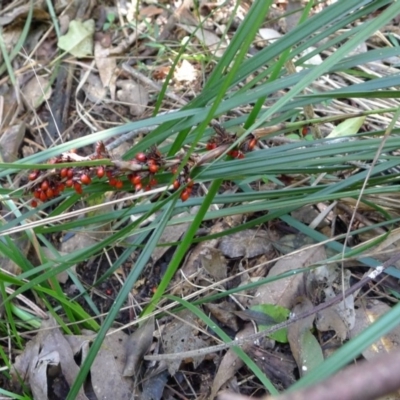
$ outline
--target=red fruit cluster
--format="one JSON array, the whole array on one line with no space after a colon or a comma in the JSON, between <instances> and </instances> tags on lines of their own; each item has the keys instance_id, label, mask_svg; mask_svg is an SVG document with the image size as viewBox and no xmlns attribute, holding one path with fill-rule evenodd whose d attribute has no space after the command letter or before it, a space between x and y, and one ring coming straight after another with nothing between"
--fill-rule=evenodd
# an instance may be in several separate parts
<instances>
[{"instance_id":1,"label":"red fruit cluster","mask_svg":"<svg viewBox=\"0 0 400 400\"><path fill-rule=\"evenodd\" d=\"M245 157L244 152L253 151L256 146L258 142L256 138L251 134L240 146L231 150L226 153L230 156L234 158L241 159ZM233 144L237 139L237 135L230 135L225 131L220 131L217 136L210 139L206 144L206 149L210 151L215 149L223 144Z\"/></svg>"}]
</instances>

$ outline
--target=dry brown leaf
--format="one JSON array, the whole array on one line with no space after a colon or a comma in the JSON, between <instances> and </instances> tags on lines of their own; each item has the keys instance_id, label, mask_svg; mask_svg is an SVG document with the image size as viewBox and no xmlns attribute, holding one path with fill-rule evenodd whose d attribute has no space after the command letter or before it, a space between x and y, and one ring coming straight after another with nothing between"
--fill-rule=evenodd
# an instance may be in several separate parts
<instances>
[{"instance_id":1,"label":"dry brown leaf","mask_svg":"<svg viewBox=\"0 0 400 400\"><path fill-rule=\"evenodd\" d=\"M4 26L9 24L13 22L21 21L21 22L25 21L31 7L31 3L26 4L19 7L12 8L10 12L7 13L0 17L0 26ZM33 14L32 18L37 21L48 21L50 18L49 14L40 7L40 2L36 3L33 9Z\"/></svg>"},{"instance_id":2,"label":"dry brown leaf","mask_svg":"<svg viewBox=\"0 0 400 400\"><path fill-rule=\"evenodd\" d=\"M43 102L51 97L52 91L50 83L48 79L42 76L37 76L35 75L27 82L24 88L23 93L25 101L29 104L29 106L35 109L39 107Z\"/></svg>"},{"instance_id":3,"label":"dry brown leaf","mask_svg":"<svg viewBox=\"0 0 400 400\"><path fill-rule=\"evenodd\" d=\"M220 240L219 248L226 257L233 258L245 257L250 258L255 257L270 251L272 246L267 232L259 230L246 230L224 237Z\"/></svg>"},{"instance_id":4,"label":"dry brown leaf","mask_svg":"<svg viewBox=\"0 0 400 400\"><path fill-rule=\"evenodd\" d=\"M203 348L207 346L206 342L195 334L193 326L195 323L195 318L191 312L187 311L183 311L177 315L186 322L179 320L175 320L168 324L165 329L162 336L163 344L164 353L180 353ZM173 376L178 370L181 363L180 359L168 362L168 371ZM204 354L187 361L192 361L195 369L204 360Z\"/></svg>"},{"instance_id":5,"label":"dry brown leaf","mask_svg":"<svg viewBox=\"0 0 400 400\"><path fill-rule=\"evenodd\" d=\"M363 300L359 300L358 308L356 310L356 322L353 329L350 332L350 337L353 338L357 336L383 315L392 309L386 304L379 300L372 299L367 301ZM400 326L398 326L362 352L363 356L368 360L380 354L389 353L398 349L398 345L400 342Z\"/></svg>"},{"instance_id":6,"label":"dry brown leaf","mask_svg":"<svg viewBox=\"0 0 400 400\"><path fill-rule=\"evenodd\" d=\"M141 362L144 355L149 349L151 345L153 340L154 324L154 317L152 317L147 320L132 334L130 336L127 343L126 354L126 361L125 366L123 372L123 377L130 377L138 373L138 364Z\"/></svg>"},{"instance_id":7,"label":"dry brown leaf","mask_svg":"<svg viewBox=\"0 0 400 400\"><path fill-rule=\"evenodd\" d=\"M304 283L303 274L297 274L292 276L274 281L260 286L257 291L252 301L252 305L263 304L273 304L282 306L287 308L291 308L296 297L304 293ZM290 255L278 261L270 271L268 277L276 276L295 269L307 267L325 259L326 255L323 246L319 246L309 249L305 249L291 256Z\"/></svg>"},{"instance_id":8,"label":"dry brown leaf","mask_svg":"<svg viewBox=\"0 0 400 400\"><path fill-rule=\"evenodd\" d=\"M117 91L117 97L120 101L128 104L130 108L130 113L135 116L139 116L145 111L149 101L149 97L147 89L143 86L139 84L128 80L123 81L118 81L116 85L122 89Z\"/></svg>"},{"instance_id":9,"label":"dry brown leaf","mask_svg":"<svg viewBox=\"0 0 400 400\"><path fill-rule=\"evenodd\" d=\"M83 85L83 89L86 95L90 101L94 103L103 102L107 101L107 89L103 85L99 76L91 72L87 77L85 84Z\"/></svg>"},{"instance_id":10,"label":"dry brown leaf","mask_svg":"<svg viewBox=\"0 0 400 400\"><path fill-rule=\"evenodd\" d=\"M315 316L312 315L288 326L288 339L293 356L295 359L299 370L300 376L303 376L320 365L323 361L323 355L322 350L316 338L312 335L311 330L313 327L313 323ZM310 300L304 297L300 297L292 311L295 315L303 313L312 308L314 308Z\"/></svg>"},{"instance_id":11,"label":"dry brown leaf","mask_svg":"<svg viewBox=\"0 0 400 400\"><path fill-rule=\"evenodd\" d=\"M216 249L212 247L204 246L199 254L199 257L202 267L217 281L227 278L227 261L220 250Z\"/></svg>"},{"instance_id":12,"label":"dry brown leaf","mask_svg":"<svg viewBox=\"0 0 400 400\"><path fill-rule=\"evenodd\" d=\"M226 301L217 304L207 303L205 305L210 311L213 317L221 323L236 332L239 330L239 327L236 315L233 313L236 313L235 309L235 305Z\"/></svg>"},{"instance_id":13,"label":"dry brown leaf","mask_svg":"<svg viewBox=\"0 0 400 400\"><path fill-rule=\"evenodd\" d=\"M2 159L2 162L15 162L18 158L18 152L24 138L26 129L26 125L22 121L22 123L10 127L4 131L0 138L0 151Z\"/></svg>"},{"instance_id":14,"label":"dry brown leaf","mask_svg":"<svg viewBox=\"0 0 400 400\"><path fill-rule=\"evenodd\" d=\"M215 375L209 399L214 399L219 391L228 381L234 377L236 373L244 364L240 357L231 349L229 349L224 356L221 362ZM254 328L252 324L247 324L245 328L238 333L235 338L239 339L247 337L254 333ZM251 345L251 343L246 343L242 348L245 352Z\"/></svg>"},{"instance_id":15,"label":"dry brown leaf","mask_svg":"<svg viewBox=\"0 0 400 400\"><path fill-rule=\"evenodd\" d=\"M117 68L116 58L108 55L108 49L104 49L100 42L96 41L94 45L94 57L95 61L103 87L107 88L108 86L110 93L111 100L115 100L116 82L117 77L115 73Z\"/></svg>"},{"instance_id":16,"label":"dry brown leaf","mask_svg":"<svg viewBox=\"0 0 400 400\"><path fill-rule=\"evenodd\" d=\"M316 325L317 329L321 332L329 331L334 330L336 333L342 342L346 339L348 331L347 327L345 323L335 308L331 307L330 308L323 310L317 314Z\"/></svg>"},{"instance_id":17,"label":"dry brown leaf","mask_svg":"<svg viewBox=\"0 0 400 400\"><path fill-rule=\"evenodd\" d=\"M42 322L41 330L34 339L28 342L24 351L21 355L16 357L12 370L13 379L18 383L18 373L31 388L35 400L46 400L48 393L48 373L54 373L62 376L71 387L79 372L79 368L74 359L74 355L68 342L62 334L56 322L53 317L49 317L49 319ZM86 396L81 388L76 398L82 400L87 400Z\"/></svg>"}]
</instances>

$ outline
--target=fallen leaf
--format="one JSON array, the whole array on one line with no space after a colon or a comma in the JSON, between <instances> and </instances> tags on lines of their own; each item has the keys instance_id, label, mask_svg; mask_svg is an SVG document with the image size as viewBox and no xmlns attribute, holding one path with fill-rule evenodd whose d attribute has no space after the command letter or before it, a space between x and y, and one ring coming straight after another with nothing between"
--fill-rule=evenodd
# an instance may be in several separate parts
<instances>
[{"instance_id":1,"label":"fallen leaf","mask_svg":"<svg viewBox=\"0 0 400 400\"><path fill-rule=\"evenodd\" d=\"M229 349L224 356L221 362L215 375L209 399L214 399L218 392L228 381L234 377L236 373L244 364L240 357L231 349ZM254 333L254 328L252 324L249 324L234 337L237 339L239 339L247 337ZM251 342L243 344L245 345L241 348L245 351L251 346Z\"/></svg>"},{"instance_id":2,"label":"fallen leaf","mask_svg":"<svg viewBox=\"0 0 400 400\"><path fill-rule=\"evenodd\" d=\"M391 310L390 306L380 300L374 299L370 299L366 300L358 300L358 307L355 311L356 313L356 321L354 326L350 333L350 338L353 338L357 336L366 329L379 318L386 313ZM397 349L400 342L400 326L398 326L381 338L362 352L363 356L368 360L380 354L389 353Z\"/></svg>"},{"instance_id":3,"label":"fallen leaf","mask_svg":"<svg viewBox=\"0 0 400 400\"><path fill-rule=\"evenodd\" d=\"M206 347L206 342L202 339L193 333L195 322L195 318L191 312L187 311L183 311L178 314L181 320L174 320L166 326L162 337L164 352L167 353L181 353ZM181 363L181 359L170 361L168 365L168 371L173 376L178 370ZM199 355L191 360L195 369L204 360L204 355Z\"/></svg>"},{"instance_id":4,"label":"fallen leaf","mask_svg":"<svg viewBox=\"0 0 400 400\"><path fill-rule=\"evenodd\" d=\"M116 82L117 77L116 74L117 67L116 58L108 55L109 52L108 49L104 49L100 42L96 41L94 45L94 57L95 61L103 87L107 88L108 86L110 93L111 100L115 100Z\"/></svg>"},{"instance_id":5,"label":"fallen leaf","mask_svg":"<svg viewBox=\"0 0 400 400\"><path fill-rule=\"evenodd\" d=\"M174 78L176 81L183 82L193 82L197 80L197 71L194 67L189 61L185 60L183 60L181 64L175 69L174 74Z\"/></svg>"},{"instance_id":6,"label":"fallen leaf","mask_svg":"<svg viewBox=\"0 0 400 400\"><path fill-rule=\"evenodd\" d=\"M43 102L51 97L52 91L50 83L48 79L42 76L33 76L26 84L23 91L25 100L29 105L31 107L35 109L39 107Z\"/></svg>"},{"instance_id":7,"label":"fallen leaf","mask_svg":"<svg viewBox=\"0 0 400 400\"><path fill-rule=\"evenodd\" d=\"M30 11L31 5L32 4L28 3L19 7L12 7L10 12L7 13L0 17L0 26L4 26L16 21L17 20L25 21L28 14ZM49 14L41 8L35 5L33 11L32 18L37 21L48 21L50 18Z\"/></svg>"},{"instance_id":8,"label":"fallen leaf","mask_svg":"<svg viewBox=\"0 0 400 400\"><path fill-rule=\"evenodd\" d=\"M19 157L18 156L18 152L25 136L26 129L26 125L22 121L22 123L8 127L0 137L0 151L2 159L2 162L8 162L8 163L16 161Z\"/></svg>"},{"instance_id":9,"label":"fallen leaf","mask_svg":"<svg viewBox=\"0 0 400 400\"><path fill-rule=\"evenodd\" d=\"M69 53L78 58L81 58L93 55L93 36L95 28L95 21L91 19L84 22L73 20L70 23L69 28L67 34L60 37L58 41L58 47L63 50Z\"/></svg>"},{"instance_id":10,"label":"fallen leaf","mask_svg":"<svg viewBox=\"0 0 400 400\"><path fill-rule=\"evenodd\" d=\"M123 377L130 377L138 373L138 364L141 362L144 355L149 349L151 345L153 340L154 324L154 317L151 317L144 322L133 334L131 334L127 342L126 355L126 361L125 366L123 372Z\"/></svg>"},{"instance_id":11,"label":"fallen leaf","mask_svg":"<svg viewBox=\"0 0 400 400\"><path fill-rule=\"evenodd\" d=\"M239 331L239 327L236 315L235 314L235 305L226 301L224 301L218 304L206 303L205 305L212 315L217 321L233 330L235 332Z\"/></svg>"},{"instance_id":12,"label":"fallen leaf","mask_svg":"<svg viewBox=\"0 0 400 400\"><path fill-rule=\"evenodd\" d=\"M295 359L299 370L300 376L303 376L319 366L324 361L322 350L317 340L311 332L313 327L314 315L312 315L292 324L288 328L288 339L293 356ZM300 314L305 312L313 307L311 301L304 297L300 297L291 312L295 315Z\"/></svg>"},{"instance_id":13,"label":"fallen leaf","mask_svg":"<svg viewBox=\"0 0 400 400\"><path fill-rule=\"evenodd\" d=\"M258 288L252 301L252 305L263 304L275 304L287 308L291 308L295 299L299 295L304 294L304 279L303 274L297 274L285 278L279 279L269 283L262 285ZM319 246L315 248L307 248L294 255L286 257L278 261L270 271L267 277L273 277L295 269L307 267L325 259L326 255L323 246Z\"/></svg>"},{"instance_id":14,"label":"fallen leaf","mask_svg":"<svg viewBox=\"0 0 400 400\"><path fill-rule=\"evenodd\" d=\"M233 258L245 257L250 258L255 257L265 253L273 249L267 232L259 230L245 230L231 235L225 236L220 240L219 248L226 257Z\"/></svg>"},{"instance_id":15,"label":"fallen leaf","mask_svg":"<svg viewBox=\"0 0 400 400\"><path fill-rule=\"evenodd\" d=\"M130 81L124 80L126 81L119 81L116 85L122 89L117 91L117 97L120 101L128 104L130 108L130 113L135 116L139 116L145 111L149 101L149 97L147 89L143 86L137 83Z\"/></svg>"},{"instance_id":16,"label":"fallen leaf","mask_svg":"<svg viewBox=\"0 0 400 400\"><path fill-rule=\"evenodd\" d=\"M27 343L25 350L20 356L17 356L11 372L13 376L14 381L18 383L18 375L23 378L24 382L30 386L35 400L46 400L48 397L48 374L52 372L61 375L71 387L79 372L79 368L75 361L73 352L68 342L62 334L54 318L50 316L48 320L43 320L41 329L35 338ZM87 400L86 396L81 388L76 398L82 400ZM51 366L59 366L59 368L54 368L50 372L48 367Z\"/></svg>"},{"instance_id":17,"label":"fallen leaf","mask_svg":"<svg viewBox=\"0 0 400 400\"><path fill-rule=\"evenodd\" d=\"M227 278L227 261L220 250L216 249L212 247L204 246L199 254L199 259L200 257L201 264L206 271L217 281Z\"/></svg>"}]
</instances>

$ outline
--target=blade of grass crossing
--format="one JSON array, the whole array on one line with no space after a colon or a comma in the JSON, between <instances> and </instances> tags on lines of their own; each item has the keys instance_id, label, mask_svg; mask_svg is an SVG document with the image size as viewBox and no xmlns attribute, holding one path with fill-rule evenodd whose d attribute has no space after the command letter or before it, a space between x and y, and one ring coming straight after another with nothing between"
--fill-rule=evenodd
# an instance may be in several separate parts
<instances>
[{"instance_id":1,"label":"blade of grass crossing","mask_svg":"<svg viewBox=\"0 0 400 400\"><path fill-rule=\"evenodd\" d=\"M124 285L115 300L113 305L99 331L94 341L75 381L71 388L66 400L74 400L80 388L83 384L94 360L108 331L111 327L115 319L132 288L150 259L153 252L174 210L175 202L171 201L168 205L160 218L158 228L154 230L145 247L139 256L135 264L135 268L132 269L128 276Z\"/></svg>"},{"instance_id":2,"label":"blade of grass crossing","mask_svg":"<svg viewBox=\"0 0 400 400\"><path fill-rule=\"evenodd\" d=\"M168 295L167 297L174 301L179 303L189 310L205 323L212 330L226 343L230 343L232 341L230 337L215 323L198 308L185 300L177 297ZM270 394L276 395L280 393L277 390L271 382L260 369L250 357L238 346L235 346L231 348L253 372L260 380L265 387L269 390Z\"/></svg>"}]
</instances>

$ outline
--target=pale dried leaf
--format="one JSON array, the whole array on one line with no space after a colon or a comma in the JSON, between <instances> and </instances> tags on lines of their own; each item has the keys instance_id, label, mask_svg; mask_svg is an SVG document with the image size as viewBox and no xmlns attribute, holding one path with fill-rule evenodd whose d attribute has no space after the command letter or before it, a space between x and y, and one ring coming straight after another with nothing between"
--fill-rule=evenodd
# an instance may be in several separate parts
<instances>
[{"instance_id":1,"label":"pale dried leaf","mask_svg":"<svg viewBox=\"0 0 400 400\"><path fill-rule=\"evenodd\" d=\"M79 372L79 368L74 359L74 355L68 342L60 331L56 322L53 317L49 317L49 319L42 322L42 328L34 339L28 342L24 351L21 355L17 357L13 366L14 379L17 380L16 370L26 383L30 385L35 399L39 400L47 398L47 380L43 383L43 374L45 369L48 374L46 365L53 363L57 360L62 374L69 385L71 386ZM87 400L82 388L76 398L83 400ZM48 357L49 353L53 356Z\"/></svg>"},{"instance_id":2,"label":"pale dried leaf","mask_svg":"<svg viewBox=\"0 0 400 400\"><path fill-rule=\"evenodd\" d=\"M359 300L359 306L356 310L356 321L354 327L350 332L350 337L353 338L357 336L383 315L392 309L387 304L379 300L372 299L367 301L363 300ZM400 342L400 326L398 326L362 352L363 356L368 360L380 354L388 353L398 349L398 346Z\"/></svg>"},{"instance_id":3,"label":"pale dried leaf","mask_svg":"<svg viewBox=\"0 0 400 400\"><path fill-rule=\"evenodd\" d=\"M186 322L179 320L175 320L168 324L165 329L162 336L164 352L167 353L181 353L206 347L206 342L194 334L192 325L195 323L195 319L192 313L188 311L183 311L177 315ZM173 376L178 370L182 360L178 360L170 361L168 365L168 371ZM192 361L195 369L203 360L205 355L199 355L201 356L194 357Z\"/></svg>"},{"instance_id":4,"label":"pale dried leaf","mask_svg":"<svg viewBox=\"0 0 400 400\"><path fill-rule=\"evenodd\" d=\"M122 102L127 103L130 107L130 113L135 116L139 116L145 111L149 101L149 97L147 89L143 86L135 82L126 80L127 81L119 81L116 85L122 89L117 91L117 98Z\"/></svg>"},{"instance_id":5,"label":"pale dried leaf","mask_svg":"<svg viewBox=\"0 0 400 400\"><path fill-rule=\"evenodd\" d=\"M0 151L2 159L2 162L15 162L18 158L18 152L24 138L26 129L26 125L23 122L19 124L11 126L5 130L0 139Z\"/></svg>"},{"instance_id":6,"label":"pale dried leaf","mask_svg":"<svg viewBox=\"0 0 400 400\"><path fill-rule=\"evenodd\" d=\"M267 232L259 230L246 230L224 237L220 240L219 248L226 257L233 258L243 257L250 258L255 257L270 251L272 246Z\"/></svg>"},{"instance_id":7,"label":"pale dried leaf","mask_svg":"<svg viewBox=\"0 0 400 400\"><path fill-rule=\"evenodd\" d=\"M131 398L134 382L129 378L124 377L123 373L126 357L126 349L129 336L121 331L106 336L104 341L95 359L91 368L91 379L94 390L98 400L115 399L125 399L129 400Z\"/></svg>"},{"instance_id":8,"label":"pale dried leaf","mask_svg":"<svg viewBox=\"0 0 400 400\"><path fill-rule=\"evenodd\" d=\"M183 60L181 64L175 69L174 74L174 78L176 81L183 82L183 81L188 82L195 82L197 79L197 71L194 67L189 61L185 60Z\"/></svg>"},{"instance_id":9,"label":"pale dried leaf","mask_svg":"<svg viewBox=\"0 0 400 400\"><path fill-rule=\"evenodd\" d=\"M288 326L288 339L293 356L295 359L301 376L303 376L319 366L323 361L323 355L322 350L316 338L312 335L311 330L313 327L314 315L302 319ZM304 297L302 297L297 299L297 303L291 312L295 315L300 314L305 312L313 307L311 301Z\"/></svg>"},{"instance_id":10,"label":"pale dried leaf","mask_svg":"<svg viewBox=\"0 0 400 400\"><path fill-rule=\"evenodd\" d=\"M47 100L51 97L52 91L50 83L48 79L42 76L33 76L26 84L24 88L24 98L30 107L37 109L45 100Z\"/></svg>"},{"instance_id":11,"label":"pale dried leaf","mask_svg":"<svg viewBox=\"0 0 400 400\"><path fill-rule=\"evenodd\" d=\"M216 249L212 247L204 246L199 255L200 260L203 267L214 279L218 281L227 278L227 261L220 250Z\"/></svg>"},{"instance_id":12,"label":"pale dried leaf","mask_svg":"<svg viewBox=\"0 0 400 400\"><path fill-rule=\"evenodd\" d=\"M287 308L291 308L296 297L304 292L304 283L303 274L297 274L292 276L274 281L260 286L257 291L252 301L252 305L263 304L271 304L280 305ZM307 267L327 258L323 246L318 246L317 248L305 249L298 253L292 256L288 256L278 261L270 271L268 277L276 276L292 270Z\"/></svg>"},{"instance_id":13,"label":"pale dried leaf","mask_svg":"<svg viewBox=\"0 0 400 400\"><path fill-rule=\"evenodd\" d=\"M85 84L83 85L83 89L86 95L91 102L96 103L103 102L107 101L107 90L102 83L100 77L94 73L90 73L87 78Z\"/></svg>"},{"instance_id":14,"label":"pale dried leaf","mask_svg":"<svg viewBox=\"0 0 400 400\"><path fill-rule=\"evenodd\" d=\"M154 317L152 317L147 320L132 334L130 336L127 342L126 353L126 361L125 366L123 372L123 377L130 377L138 373L138 367L144 355L149 349L151 345L153 340L154 324Z\"/></svg>"},{"instance_id":15,"label":"pale dried leaf","mask_svg":"<svg viewBox=\"0 0 400 400\"><path fill-rule=\"evenodd\" d=\"M96 65L98 69L100 78L103 85L106 89L108 87L110 91L110 96L113 101L115 99L116 83L117 78L115 73L117 68L116 58L108 55L108 49L104 49L100 42L96 41L94 47L94 56Z\"/></svg>"},{"instance_id":16,"label":"pale dried leaf","mask_svg":"<svg viewBox=\"0 0 400 400\"><path fill-rule=\"evenodd\" d=\"M262 39L270 41L271 43L277 40L282 36L279 32L274 29L270 28L261 28L259 31L259 35L260 35Z\"/></svg>"},{"instance_id":17,"label":"pale dried leaf","mask_svg":"<svg viewBox=\"0 0 400 400\"><path fill-rule=\"evenodd\" d=\"M240 357L231 349L229 349L224 356L219 366L216 374L214 378L213 384L211 390L210 399L214 399L218 392L228 381L234 377L236 373L244 364ZM239 339L247 337L254 333L254 327L250 324L249 324L235 336ZM242 347L244 351L252 344L249 342Z\"/></svg>"},{"instance_id":18,"label":"pale dried leaf","mask_svg":"<svg viewBox=\"0 0 400 400\"><path fill-rule=\"evenodd\" d=\"M319 331L324 332L334 330L342 342L346 339L348 330L346 324L338 313L337 310L332 307L327 309L323 310L317 314L316 322L316 326Z\"/></svg>"}]
</instances>

